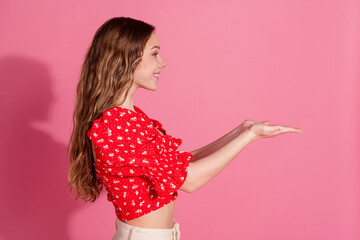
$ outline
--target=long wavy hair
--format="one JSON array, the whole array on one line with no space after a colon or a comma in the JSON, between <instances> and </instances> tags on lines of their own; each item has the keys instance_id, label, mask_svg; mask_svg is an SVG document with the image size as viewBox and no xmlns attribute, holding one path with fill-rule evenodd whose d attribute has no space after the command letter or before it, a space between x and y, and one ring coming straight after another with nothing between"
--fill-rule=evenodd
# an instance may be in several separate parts
<instances>
[{"instance_id":1,"label":"long wavy hair","mask_svg":"<svg viewBox=\"0 0 360 240\"><path fill-rule=\"evenodd\" d=\"M68 173L68 179L71 193L74 189L76 193L75 199L81 198L88 202L94 202L101 193L103 186L95 172L93 150L91 142L87 135L93 121L101 116L102 112L113 107L121 105L125 100L132 85L134 79L133 75L136 68L139 64L146 44L151 35L155 31L155 27L145 22L127 17L116 17L108 20L98 29L88 50L83 64L79 82L77 86L76 101L73 116L73 128L69 143L67 150L67 156L70 160L70 165ZM125 97L119 102L121 95Z\"/></svg>"}]
</instances>

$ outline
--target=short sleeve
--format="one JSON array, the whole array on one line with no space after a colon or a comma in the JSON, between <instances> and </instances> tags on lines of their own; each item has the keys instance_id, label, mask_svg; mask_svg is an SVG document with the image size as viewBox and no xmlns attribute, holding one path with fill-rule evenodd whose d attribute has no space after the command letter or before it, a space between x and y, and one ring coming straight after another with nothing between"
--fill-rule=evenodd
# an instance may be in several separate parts
<instances>
[{"instance_id":1,"label":"short sleeve","mask_svg":"<svg viewBox=\"0 0 360 240\"><path fill-rule=\"evenodd\" d=\"M176 138L169 135L161 135L154 131L151 120L130 111L115 111L117 112L106 111L99 119L95 120L92 126L88 132L88 136L100 154L99 159L96 159L96 163L104 175L115 177L131 177L142 176L148 178L160 197L164 197L174 193L182 186L186 179L189 163L193 156L187 152L177 150L182 142L181 138Z\"/></svg>"},{"instance_id":2,"label":"short sleeve","mask_svg":"<svg viewBox=\"0 0 360 240\"><path fill-rule=\"evenodd\" d=\"M161 131L166 135L167 133L165 129L164 129L162 125L159 121L155 119L151 119L154 124L156 127L157 128Z\"/></svg>"}]
</instances>

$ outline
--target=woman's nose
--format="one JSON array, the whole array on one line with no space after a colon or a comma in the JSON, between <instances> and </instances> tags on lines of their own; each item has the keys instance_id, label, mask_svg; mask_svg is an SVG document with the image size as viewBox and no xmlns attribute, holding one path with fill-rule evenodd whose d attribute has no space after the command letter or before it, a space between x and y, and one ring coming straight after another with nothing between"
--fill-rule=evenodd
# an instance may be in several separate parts
<instances>
[{"instance_id":1,"label":"woman's nose","mask_svg":"<svg viewBox=\"0 0 360 240\"><path fill-rule=\"evenodd\" d=\"M167 65L165 61L162 59L161 58L159 66L162 68L166 66Z\"/></svg>"},{"instance_id":2,"label":"woman's nose","mask_svg":"<svg viewBox=\"0 0 360 240\"><path fill-rule=\"evenodd\" d=\"M167 65L163 60L163 64L162 68L163 68Z\"/></svg>"}]
</instances>

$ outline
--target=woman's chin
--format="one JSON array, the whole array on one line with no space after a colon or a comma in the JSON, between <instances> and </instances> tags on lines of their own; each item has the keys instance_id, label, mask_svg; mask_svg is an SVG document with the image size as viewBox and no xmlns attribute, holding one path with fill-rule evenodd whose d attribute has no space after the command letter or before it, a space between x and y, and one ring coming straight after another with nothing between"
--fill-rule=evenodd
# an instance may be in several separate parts
<instances>
[{"instance_id":1,"label":"woman's chin","mask_svg":"<svg viewBox=\"0 0 360 240\"><path fill-rule=\"evenodd\" d=\"M155 83L151 86L142 87L148 90L153 90L153 91L157 90L157 84Z\"/></svg>"}]
</instances>

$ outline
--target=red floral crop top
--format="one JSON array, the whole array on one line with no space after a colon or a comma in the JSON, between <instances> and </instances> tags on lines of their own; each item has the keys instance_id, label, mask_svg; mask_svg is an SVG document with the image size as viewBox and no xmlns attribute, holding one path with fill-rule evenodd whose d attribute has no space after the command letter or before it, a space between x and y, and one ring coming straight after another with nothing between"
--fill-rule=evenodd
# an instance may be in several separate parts
<instances>
[{"instance_id":1,"label":"red floral crop top","mask_svg":"<svg viewBox=\"0 0 360 240\"><path fill-rule=\"evenodd\" d=\"M114 107L104 111L102 115L94 121L87 135L94 145L94 151L96 156L95 169L102 183L108 192L107 199L113 203L117 217L122 221L128 221L151 212L164 206L177 198L178 194L177 190L182 186L186 179L189 162L193 157L191 153L176 150L182 144L182 139L168 135L160 122L154 119L149 118L142 110L134 106L135 111L120 107ZM162 131L165 135L160 134L158 130Z\"/></svg>"}]
</instances>

